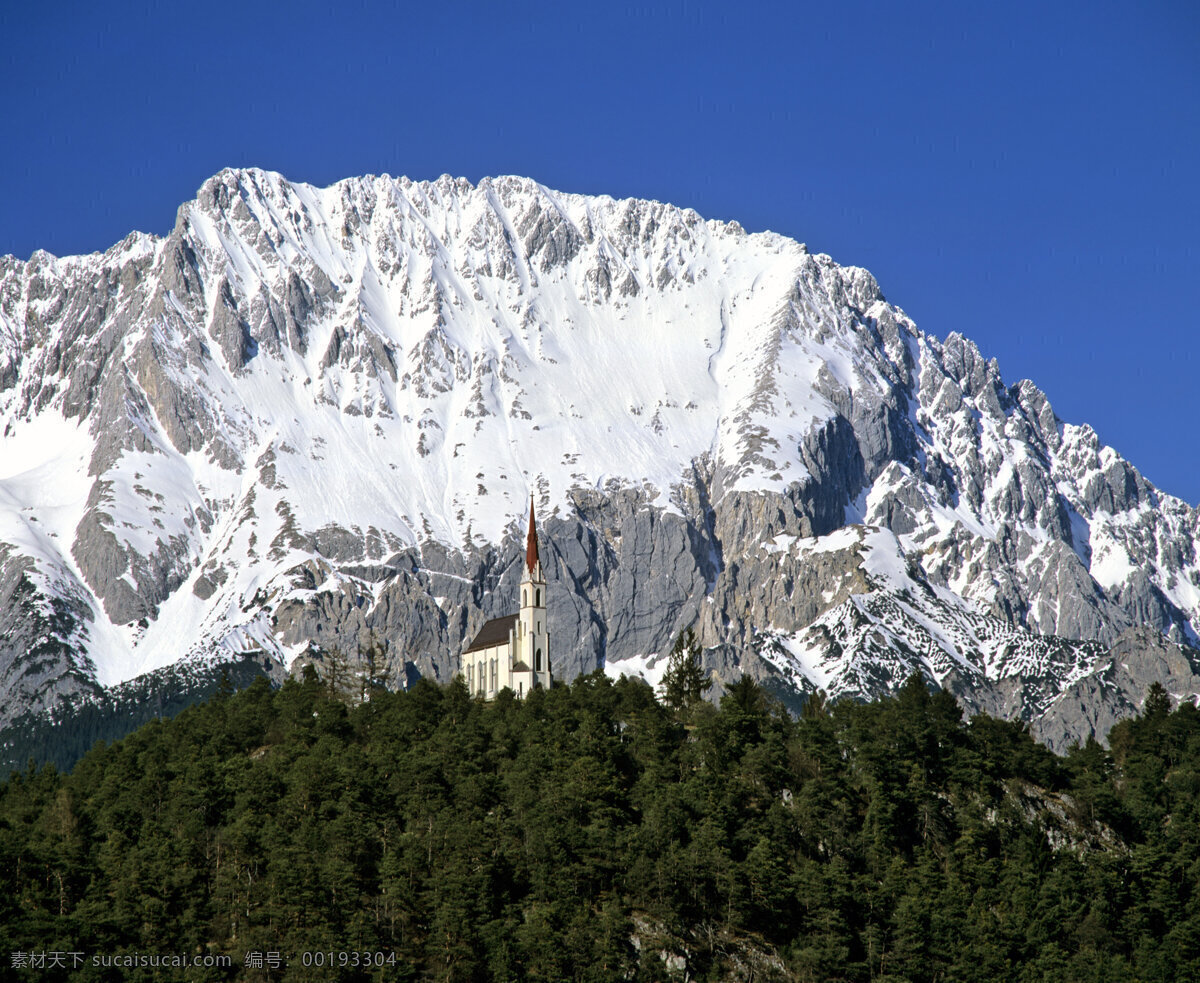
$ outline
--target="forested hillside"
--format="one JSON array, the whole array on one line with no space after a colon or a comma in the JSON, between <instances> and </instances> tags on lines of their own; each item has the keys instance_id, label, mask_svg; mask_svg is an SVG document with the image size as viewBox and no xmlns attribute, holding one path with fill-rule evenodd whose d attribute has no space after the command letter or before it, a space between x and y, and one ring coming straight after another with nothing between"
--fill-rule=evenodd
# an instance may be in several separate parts
<instances>
[{"instance_id":1,"label":"forested hillside","mask_svg":"<svg viewBox=\"0 0 1200 983\"><path fill-rule=\"evenodd\" d=\"M31 759L38 764L50 763L61 769L69 769L98 741L111 742L122 738L149 720L173 717L187 707L202 702L223 690L241 689L268 671L258 660L247 659L200 667L170 666L103 691L99 689L62 700L50 711L28 710L0 728L0 774L7 775L12 769L26 766Z\"/></svg>"},{"instance_id":2,"label":"forested hillside","mask_svg":"<svg viewBox=\"0 0 1200 983\"><path fill-rule=\"evenodd\" d=\"M642 683L591 674L563 687L484 705L460 687L420 682L407 693L381 692L357 707L334 700L314 677L273 690L262 680L92 751L66 776L49 769L13 776L0 790L0 926L6 973L16 979L832 980L1176 980L1200 977L1200 713L1154 692L1141 716L1113 729L1110 752L1093 743L1061 759L1033 741L1021 726L984 717L966 723L952 697L911 680L896 697L869 704L812 702L795 721L749 678L733 686L719 705L663 706ZM153 969L92 965L94 955L230 956L230 967ZM10 969L10 954L84 953L76 969Z\"/></svg>"}]
</instances>

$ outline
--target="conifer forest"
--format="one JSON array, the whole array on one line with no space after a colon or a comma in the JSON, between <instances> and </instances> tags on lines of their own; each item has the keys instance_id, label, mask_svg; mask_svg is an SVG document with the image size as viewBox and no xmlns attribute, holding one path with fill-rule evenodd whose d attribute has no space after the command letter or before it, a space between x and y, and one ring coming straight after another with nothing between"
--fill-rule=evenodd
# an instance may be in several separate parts
<instances>
[{"instance_id":1,"label":"conifer forest","mask_svg":"<svg viewBox=\"0 0 1200 983\"><path fill-rule=\"evenodd\" d=\"M953 697L912 678L894 697L867 704L811 700L796 719L750 678L733 685L714 707L691 684L677 685L661 703L645 683L593 674L527 696L481 703L458 684L424 682L354 704L339 699L313 675L273 690L263 678L89 751L68 773L31 766L0 785L0 930L5 978L24 980L580 980L1111 981L1200 979L1200 712L1152 691L1141 715L1116 726L1106 747L1092 741L1060 758L1035 742L1023 726L986 717L965 721Z\"/></svg>"}]
</instances>

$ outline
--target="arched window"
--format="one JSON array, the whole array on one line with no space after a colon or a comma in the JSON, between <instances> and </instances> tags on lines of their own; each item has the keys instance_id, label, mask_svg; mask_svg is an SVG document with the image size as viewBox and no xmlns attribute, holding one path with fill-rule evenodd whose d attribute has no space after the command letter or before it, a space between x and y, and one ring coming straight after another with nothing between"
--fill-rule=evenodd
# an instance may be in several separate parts
<instances>
[{"instance_id":1,"label":"arched window","mask_svg":"<svg viewBox=\"0 0 1200 983\"><path fill-rule=\"evenodd\" d=\"M490 688L494 691L497 687L497 661L494 657L490 663Z\"/></svg>"},{"instance_id":2,"label":"arched window","mask_svg":"<svg viewBox=\"0 0 1200 983\"><path fill-rule=\"evenodd\" d=\"M540 672L542 668L542 652L541 648L537 648L535 652L535 671Z\"/></svg>"},{"instance_id":3,"label":"arched window","mask_svg":"<svg viewBox=\"0 0 1200 983\"><path fill-rule=\"evenodd\" d=\"M527 590L522 590L522 606L527 606L528 604Z\"/></svg>"},{"instance_id":4,"label":"arched window","mask_svg":"<svg viewBox=\"0 0 1200 983\"><path fill-rule=\"evenodd\" d=\"M541 606L540 595L540 588L535 591L535 606Z\"/></svg>"}]
</instances>

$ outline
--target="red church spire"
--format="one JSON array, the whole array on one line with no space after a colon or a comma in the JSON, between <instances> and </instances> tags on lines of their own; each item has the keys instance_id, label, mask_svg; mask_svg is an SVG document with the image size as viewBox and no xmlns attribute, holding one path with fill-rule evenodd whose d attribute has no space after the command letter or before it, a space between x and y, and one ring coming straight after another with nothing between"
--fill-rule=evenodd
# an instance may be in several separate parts
<instances>
[{"instance_id":1,"label":"red church spire","mask_svg":"<svg viewBox=\"0 0 1200 983\"><path fill-rule=\"evenodd\" d=\"M531 498L530 507L529 525L527 537L526 563L528 571L532 573L539 562L538 546L535 526L533 502Z\"/></svg>"}]
</instances>

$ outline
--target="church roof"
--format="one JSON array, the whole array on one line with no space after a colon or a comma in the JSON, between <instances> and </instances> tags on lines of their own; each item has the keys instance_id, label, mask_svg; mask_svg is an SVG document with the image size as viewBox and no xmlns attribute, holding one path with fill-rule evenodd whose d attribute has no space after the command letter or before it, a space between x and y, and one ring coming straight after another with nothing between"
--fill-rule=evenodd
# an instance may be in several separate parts
<instances>
[{"instance_id":1,"label":"church roof","mask_svg":"<svg viewBox=\"0 0 1200 983\"><path fill-rule=\"evenodd\" d=\"M530 507L529 525L527 537L526 566L528 571L532 572L539 563L538 545L535 527L533 502L531 498Z\"/></svg>"},{"instance_id":2,"label":"church roof","mask_svg":"<svg viewBox=\"0 0 1200 983\"><path fill-rule=\"evenodd\" d=\"M484 624L469 647L463 652L465 654L508 642L510 633L518 620L519 614L512 614L491 619Z\"/></svg>"}]
</instances>

